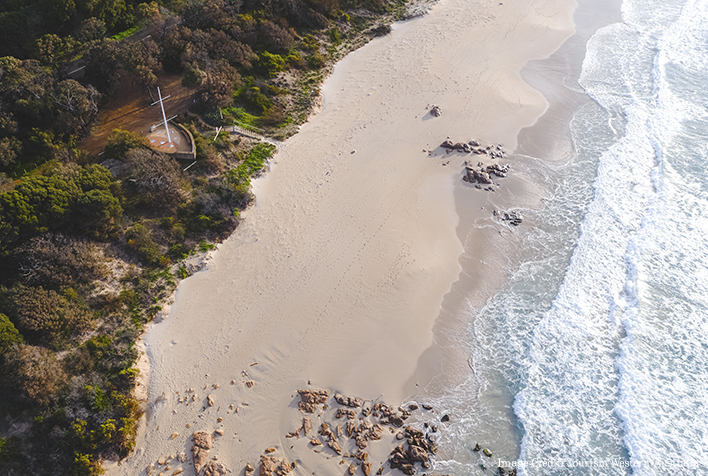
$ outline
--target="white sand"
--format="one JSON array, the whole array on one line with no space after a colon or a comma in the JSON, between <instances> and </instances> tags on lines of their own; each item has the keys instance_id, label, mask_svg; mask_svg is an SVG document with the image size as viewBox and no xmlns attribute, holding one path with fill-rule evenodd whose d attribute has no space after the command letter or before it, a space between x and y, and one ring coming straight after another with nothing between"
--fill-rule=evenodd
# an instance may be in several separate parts
<instances>
[{"instance_id":1,"label":"white sand","mask_svg":"<svg viewBox=\"0 0 708 476\"><path fill-rule=\"evenodd\" d=\"M478 138L485 144L501 142L512 151L520 128L532 124L546 108L546 100L522 81L519 72L528 59L549 56L572 32L573 0L532 0L494 1L442 0L426 17L395 25L392 35L374 41L342 60L324 86L324 108L281 149L269 174L255 183L256 203L232 237L221 245L208 269L181 283L169 319L151 328L145 342L150 361L149 410L135 453L120 465L109 468L109 474L135 475L162 456L187 451L192 430L224 428L226 435L216 438L213 453L238 475L247 461L254 465L266 447L276 446L278 455L301 461L296 474L343 474L345 468L305 448L305 442L286 439L285 434L297 428L302 415L296 410L295 392L311 379L313 388L326 388L366 398L397 404L429 380L437 365L418 359L432 343L432 330L444 297L460 274L458 259L463 250L453 190L460 185L463 160L479 161L479 157L444 153L437 146L449 135L454 141ZM469 187L470 210L487 202L487 193ZM189 387L197 389L198 401L187 406L176 401ZM444 114L436 119L426 113L432 104L441 106ZM390 447L373 452L375 470ZM215 397L215 406L202 411L207 393ZM241 408L237 416L226 411L231 403ZM255 380L254 388L245 388L245 380ZM436 149L437 158L423 151Z\"/></svg>"}]
</instances>

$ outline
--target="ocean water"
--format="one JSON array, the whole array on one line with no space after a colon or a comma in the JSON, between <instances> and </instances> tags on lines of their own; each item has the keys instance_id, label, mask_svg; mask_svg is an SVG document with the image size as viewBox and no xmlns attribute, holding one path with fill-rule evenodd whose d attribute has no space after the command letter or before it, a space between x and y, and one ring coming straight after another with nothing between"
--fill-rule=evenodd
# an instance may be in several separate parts
<instances>
[{"instance_id":1,"label":"ocean water","mask_svg":"<svg viewBox=\"0 0 708 476\"><path fill-rule=\"evenodd\" d=\"M456 418L438 439L445 457L436 463L436 471L456 475L497 474L496 465L515 462L521 475L708 475L708 3L704 0L623 0L621 21L600 28L588 41L581 76L573 79L591 99L575 113L570 125L574 154L563 166L551 166L541 158L523 157L518 166L549 187L550 195L541 211L522 210L528 224L516 230L522 243L522 259L505 286L480 309L469 309L470 331L458 343L470 349L470 379L438 399L436 405L455 412ZM492 459L471 450L477 441L494 452Z\"/></svg>"}]
</instances>

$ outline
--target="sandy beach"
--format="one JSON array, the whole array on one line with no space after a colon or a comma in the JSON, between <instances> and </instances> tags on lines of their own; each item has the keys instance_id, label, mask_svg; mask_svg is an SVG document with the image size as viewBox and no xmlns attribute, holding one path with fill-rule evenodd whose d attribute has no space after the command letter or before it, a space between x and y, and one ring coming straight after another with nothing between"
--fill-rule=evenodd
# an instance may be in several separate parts
<instances>
[{"instance_id":1,"label":"sandy beach","mask_svg":"<svg viewBox=\"0 0 708 476\"><path fill-rule=\"evenodd\" d=\"M425 17L394 25L392 34L377 39L339 62L323 88L323 108L281 147L265 177L255 181L256 204L244 214L243 224L220 246L207 268L181 283L169 316L152 327L143 342L150 365L147 412L134 453L120 464L108 467L110 475L137 475L160 458L189 451L192 431L223 429L211 452L235 474L242 474L246 462L255 465L266 447L276 447L275 455L299 462L295 474L345 474L333 452L313 453L307 438L289 439L285 435L299 427L303 415L297 408L297 389L318 388L397 405L422 392L439 372L442 346L441 319L452 318L462 296L455 296L455 282L473 283L480 301L503 283L505 254L515 246L514 235L484 225L495 208L532 205L544 195L528 178L513 171L518 131L533 124L549 105L542 95L522 80L520 72L528 61L549 56L573 33L574 0L440 1ZM461 181L465 161L493 163L488 157L447 152L438 145L448 137L455 142L477 139L483 144L504 144L513 173L492 193ZM382 465L396 437L387 431L380 446L370 445L374 469ZM455 385L455 371L435 380L436 385ZM179 468L193 475L190 463L174 463L167 475ZM442 107L442 117L432 117L428 112L433 105ZM215 406L204 403L209 394Z\"/></svg>"}]
</instances>

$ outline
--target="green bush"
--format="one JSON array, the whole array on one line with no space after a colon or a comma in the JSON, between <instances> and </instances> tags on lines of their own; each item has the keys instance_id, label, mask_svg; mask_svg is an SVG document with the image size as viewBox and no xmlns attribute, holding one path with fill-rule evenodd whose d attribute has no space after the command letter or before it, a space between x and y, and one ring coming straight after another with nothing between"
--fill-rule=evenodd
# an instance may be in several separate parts
<instances>
[{"instance_id":1,"label":"green bush","mask_svg":"<svg viewBox=\"0 0 708 476\"><path fill-rule=\"evenodd\" d=\"M278 54L274 54L264 51L260 56L258 64L259 69L266 75L271 77L275 76L279 72L285 70L286 66L286 62L284 58Z\"/></svg>"},{"instance_id":2,"label":"green bush","mask_svg":"<svg viewBox=\"0 0 708 476\"><path fill-rule=\"evenodd\" d=\"M132 149L141 148L147 148L149 144L146 138L139 133L118 129L114 129L108 139L107 144L104 150L106 158L112 158L122 160L127 152Z\"/></svg>"},{"instance_id":3,"label":"green bush","mask_svg":"<svg viewBox=\"0 0 708 476\"><path fill-rule=\"evenodd\" d=\"M0 249L5 248L19 241L50 231L73 230L81 231L102 240L114 231L122 214L122 208L119 200L115 195L117 189L108 171L99 165L91 165L83 168L61 168L51 171L46 175L27 177L21 180L14 190L0 194Z\"/></svg>"},{"instance_id":4,"label":"green bush","mask_svg":"<svg viewBox=\"0 0 708 476\"><path fill-rule=\"evenodd\" d=\"M14 325L5 314L0 313L0 357L4 355L14 344L21 344L23 340L22 336L15 327Z\"/></svg>"},{"instance_id":5,"label":"green bush","mask_svg":"<svg viewBox=\"0 0 708 476\"><path fill-rule=\"evenodd\" d=\"M143 225L139 223L128 230L125 235L128 240L127 244L135 251L142 262L150 266L160 266L163 262L163 258L160 246L153 240L151 232Z\"/></svg>"},{"instance_id":6,"label":"green bush","mask_svg":"<svg viewBox=\"0 0 708 476\"><path fill-rule=\"evenodd\" d=\"M56 349L63 348L72 335L86 331L91 327L92 315L79 303L67 299L53 290L46 290L42 287L28 287L21 284L5 292L3 300L11 317L26 338L32 341L46 345Z\"/></svg>"}]
</instances>

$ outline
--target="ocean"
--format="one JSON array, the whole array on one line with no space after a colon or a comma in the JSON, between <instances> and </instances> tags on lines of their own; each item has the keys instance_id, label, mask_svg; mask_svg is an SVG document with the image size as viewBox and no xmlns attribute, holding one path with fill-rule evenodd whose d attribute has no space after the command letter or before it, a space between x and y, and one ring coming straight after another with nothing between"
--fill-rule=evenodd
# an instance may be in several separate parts
<instances>
[{"instance_id":1,"label":"ocean","mask_svg":"<svg viewBox=\"0 0 708 476\"><path fill-rule=\"evenodd\" d=\"M620 20L605 24L583 40L585 55L575 74L570 67L564 82L568 88L587 97L573 113L567 130L572 146L566 157L522 156L516 166L546 186L549 195L540 210L521 210L526 224L517 229L521 260L512 266L506 285L482 306L468 309L469 330L457 343L470 353L468 380L438 397L434 404L455 416L438 441L442 455L435 467L436 473L458 475L498 474L497 466L516 467L519 475L708 475L708 172L708 2L693 0L623 0ZM492 458L473 450L476 443L493 452ZM580 10L594 8L590 2L581 2Z\"/></svg>"}]
</instances>

